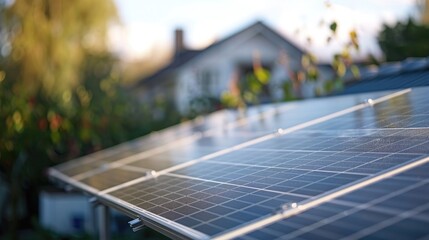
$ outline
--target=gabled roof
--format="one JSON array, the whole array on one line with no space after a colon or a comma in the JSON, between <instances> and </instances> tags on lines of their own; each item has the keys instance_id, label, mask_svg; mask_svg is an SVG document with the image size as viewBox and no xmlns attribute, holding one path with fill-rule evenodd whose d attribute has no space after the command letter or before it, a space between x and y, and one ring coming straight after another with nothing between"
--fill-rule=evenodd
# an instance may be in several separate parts
<instances>
[{"instance_id":1,"label":"gabled roof","mask_svg":"<svg viewBox=\"0 0 429 240\"><path fill-rule=\"evenodd\" d=\"M171 62L161 69L156 72L150 76L143 79L137 82L136 86L141 86L145 85L148 86L153 85L157 83L157 79L161 79L163 76L167 76L170 72L171 73L179 67L181 66L193 58L201 52L202 51L196 50L187 50L182 52L175 56Z\"/></svg>"},{"instance_id":2,"label":"gabled roof","mask_svg":"<svg viewBox=\"0 0 429 240\"><path fill-rule=\"evenodd\" d=\"M429 57L425 58L411 58L401 62L386 63L378 67L371 67L362 71L362 78L346 84L345 89L338 94L348 94L366 92L399 89L424 86L429 86Z\"/></svg>"},{"instance_id":3,"label":"gabled roof","mask_svg":"<svg viewBox=\"0 0 429 240\"><path fill-rule=\"evenodd\" d=\"M305 54L305 51L277 32L262 22L258 21L253 24L215 43L202 50L187 50L179 54L173 58L171 62L161 69L152 75L141 80L137 82L136 86L148 86L158 84L161 79L195 58L216 48L244 33L252 31L255 29L259 29L259 31L266 31L270 37L276 40L281 42L286 45L288 45L297 52L301 54Z\"/></svg>"}]
</instances>

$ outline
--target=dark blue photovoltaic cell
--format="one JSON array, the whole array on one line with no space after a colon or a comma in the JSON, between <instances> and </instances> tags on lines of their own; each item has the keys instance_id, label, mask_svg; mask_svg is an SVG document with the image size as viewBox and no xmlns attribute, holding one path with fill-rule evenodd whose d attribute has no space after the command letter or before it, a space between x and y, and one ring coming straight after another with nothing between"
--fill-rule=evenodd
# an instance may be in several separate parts
<instances>
[{"instance_id":1,"label":"dark blue photovoltaic cell","mask_svg":"<svg viewBox=\"0 0 429 240\"><path fill-rule=\"evenodd\" d=\"M95 169L103 166L110 163L110 162L114 161L137 154L139 152L137 149L129 148L125 149L127 150L115 151L107 151L103 153L93 154L73 161L67 162L57 167L62 173L70 177L74 177L75 176Z\"/></svg>"},{"instance_id":2,"label":"dark blue photovoltaic cell","mask_svg":"<svg viewBox=\"0 0 429 240\"><path fill-rule=\"evenodd\" d=\"M301 170L308 172L313 170L316 171L335 173L353 173L363 175L367 175L380 172L387 169L418 159L424 156L423 154L399 154L355 152L320 151L295 151L291 150L273 151L262 150L249 148L239 150L211 159L207 162L238 165L239 166L253 166L274 168ZM192 168L205 168L197 164ZM187 171L186 168L181 171Z\"/></svg>"},{"instance_id":3,"label":"dark blue photovoltaic cell","mask_svg":"<svg viewBox=\"0 0 429 240\"><path fill-rule=\"evenodd\" d=\"M208 180L217 181L251 187L307 196L314 196L350 183L368 176L363 174L334 173L321 171L298 170L278 168L230 165L226 164L218 164L210 162L203 162L181 170L174 172L176 174L204 179Z\"/></svg>"},{"instance_id":4,"label":"dark blue photovoltaic cell","mask_svg":"<svg viewBox=\"0 0 429 240\"><path fill-rule=\"evenodd\" d=\"M378 104L372 107L356 111L337 118L332 119L310 127L306 128L306 130L327 130L350 129L368 129L391 128L425 128L429 127L429 102L426 95L429 88L419 88L417 89L413 89L411 93L398 96L390 100Z\"/></svg>"},{"instance_id":5,"label":"dark blue photovoltaic cell","mask_svg":"<svg viewBox=\"0 0 429 240\"><path fill-rule=\"evenodd\" d=\"M197 159L204 156L218 151L223 148L217 147L216 148L210 147L197 147L189 144L185 147L176 147L170 150L164 151L161 153L148 156L140 158L127 164L126 166L135 167L154 170L159 171L185 162L190 160Z\"/></svg>"},{"instance_id":6,"label":"dark blue photovoltaic cell","mask_svg":"<svg viewBox=\"0 0 429 240\"><path fill-rule=\"evenodd\" d=\"M239 238L248 240L255 239L335 239L346 238L355 239L359 238L372 239L427 239L429 235L429 162L400 174L375 183L318 206L302 213L264 227Z\"/></svg>"},{"instance_id":7,"label":"dark blue photovoltaic cell","mask_svg":"<svg viewBox=\"0 0 429 240\"><path fill-rule=\"evenodd\" d=\"M127 164L127 166L136 167L158 171L163 170L188 161L196 159L239 144L253 139L260 136L256 134L236 134L230 138L220 137L223 135L212 134L211 135L202 137L197 140L181 145L175 146L158 154L152 155L138 159Z\"/></svg>"},{"instance_id":8,"label":"dark blue photovoltaic cell","mask_svg":"<svg viewBox=\"0 0 429 240\"><path fill-rule=\"evenodd\" d=\"M309 137L304 131L300 136L298 132L292 135L287 135L271 139L252 146L249 148L267 150L302 150L314 152L321 151L332 151L364 153L380 153L393 154L397 153L424 154L429 154L429 129L420 129L420 135L410 136L412 134L407 134L407 129L402 130L403 135L397 133L397 131L384 131L386 134L373 136L362 130L362 137L354 136L332 136L319 136ZM397 135L391 135L391 133L395 133Z\"/></svg>"},{"instance_id":9,"label":"dark blue photovoltaic cell","mask_svg":"<svg viewBox=\"0 0 429 240\"><path fill-rule=\"evenodd\" d=\"M80 179L81 182L91 187L101 191L118 185L138 178L146 176L146 173L137 171L132 171L124 169L118 168L114 168L116 169L111 169L97 173L86 178Z\"/></svg>"},{"instance_id":10,"label":"dark blue photovoltaic cell","mask_svg":"<svg viewBox=\"0 0 429 240\"><path fill-rule=\"evenodd\" d=\"M305 197L279 193L274 191L261 190L224 183L219 183L168 176L161 176L156 179L142 182L110 193L111 195L134 205L140 208L199 231L208 235L214 235L256 219L272 214L279 210L281 204L285 203L303 201Z\"/></svg>"},{"instance_id":11,"label":"dark blue photovoltaic cell","mask_svg":"<svg viewBox=\"0 0 429 240\"><path fill-rule=\"evenodd\" d=\"M352 106L362 103L367 99L371 98L375 99L388 94L388 92L378 93L363 94L352 96L344 96L329 98L321 98L316 101L304 101L296 103L291 103L290 110L285 112L267 116L259 121L253 121L233 128L233 131L243 132L264 132L269 133L281 128L288 128L311 120L316 119ZM274 110L278 108L275 104L271 104Z\"/></svg>"}]
</instances>

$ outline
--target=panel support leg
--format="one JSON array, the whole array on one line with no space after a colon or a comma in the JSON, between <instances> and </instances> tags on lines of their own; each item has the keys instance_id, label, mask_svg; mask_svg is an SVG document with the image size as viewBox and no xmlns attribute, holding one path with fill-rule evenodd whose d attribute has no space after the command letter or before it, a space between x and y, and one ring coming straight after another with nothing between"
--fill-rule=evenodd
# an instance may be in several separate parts
<instances>
[{"instance_id":1,"label":"panel support leg","mask_svg":"<svg viewBox=\"0 0 429 240\"><path fill-rule=\"evenodd\" d=\"M90 233L93 235L93 239L95 240L97 239L98 231L98 212L97 210L98 204L91 202L92 203L91 208L91 213L92 227L93 231Z\"/></svg>"},{"instance_id":2,"label":"panel support leg","mask_svg":"<svg viewBox=\"0 0 429 240\"><path fill-rule=\"evenodd\" d=\"M110 232L110 224L111 218L110 209L106 206L102 204L100 204L99 207L100 211L99 218L99 239L102 240L109 240L111 239Z\"/></svg>"}]
</instances>

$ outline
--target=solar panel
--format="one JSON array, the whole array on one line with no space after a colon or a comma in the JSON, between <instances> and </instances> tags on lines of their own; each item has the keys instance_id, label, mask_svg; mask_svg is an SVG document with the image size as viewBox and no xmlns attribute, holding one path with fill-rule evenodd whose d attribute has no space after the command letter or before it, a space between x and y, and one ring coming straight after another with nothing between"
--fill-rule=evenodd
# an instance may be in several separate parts
<instances>
[{"instance_id":1,"label":"solar panel","mask_svg":"<svg viewBox=\"0 0 429 240\"><path fill-rule=\"evenodd\" d=\"M429 87L395 92L380 92L318 99L292 103L274 104L249 108L246 113L226 110L160 132L50 169L50 177L92 194L108 205L124 211L142 219L145 223L173 237L228 239L238 237L249 239L282 238L310 238L316 235L325 238L364 236L399 224L397 230L415 221L417 226L427 220L425 205L420 203L422 211L406 210L394 205L401 202L428 192L402 192L415 186L428 183L427 171L422 171L429 161L429 104L425 93ZM348 212L352 221L370 216L385 223L381 229L375 229L373 224L358 222L351 230L340 221L325 224L324 219L343 215ZM375 208L368 204L380 197L380 204ZM397 218L391 213L404 214L404 218L396 222ZM403 198L383 199L392 194ZM425 234L429 234L429 230L414 227ZM339 223L338 232L327 230L336 228Z\"/></svg>"},{"instance_id":2,"label":"solar panel","mask_svg":"<svg viewBox=\"0 0 429 240\"><path fill-rule=\"evenodd\" d=\"M330 99L322 99L318 101L304 101L299 104L299 114L296 113L297 104L280 104L251 108L244 114L238 111L225 110L212 114L207 117L198 119L137 139L133 141L74 160L55 167L55 169L68 177L74 177L80 174L87 174L95 168L101 168L97 172L108 169L112 166L116 166L150 158L155 155L169 151L176 157L178 152L187 151L194 153L208 147L213 147L205 153L213 153L228 146L218 146L226 141L230 141L230 146L237 144L262 135L270 133L281 127L286 128L357 104L371 97L379 97L387 94L385 93L373 93L371 94L362 94L352 97L338 97L340 103L333 105L329 105ZM165 158L167 162L172 162L172 164L159 163L168 167L176 165L179 161L171 161L171 158ZM217 134L217 141L213 140L214 144L209 145L211 139L216 139ZM195 145L195 147L189 147L190 144ZM186 160L195 159L187 157ZM314 111L315 107L319 111ZM198 150L193 150L196 146ZM231 141L235 138L235 142Z\"/></svg>"},{"instance_id":3,"label":"solar panel","mask_svg":"<svg viewBox=\"0 0 429 240\"><path fill-rule=\"evenodd\" d=\"M359 189L343 196L329 201L299 214L273 223L239 238L248 240L255 239L340 239L344 238L351 239L365 238L378 239L427 239L429 235L428 227L429 223L429 162L425 164Z\"/></svg>"},{"instance_id":4,"label":"solar panel","mask_svg":"<svg viewBox=\"0 0 429 240\"><path fill-rule=\"evenodd\" d=\"M231 226L242 224L247 222L269 214L276 210L278 206L273 204L273 202L298 201L305 198L299 196L289 195L274 191L266 191L260 190L250 187L246 187L232 184L166 175L152 180L142 182L110 193L114 197L118 198L131 203L140 208L165 218L179 223L208 235L212 235L220 233L231 228Z\"/></svg>"}]
</instances>

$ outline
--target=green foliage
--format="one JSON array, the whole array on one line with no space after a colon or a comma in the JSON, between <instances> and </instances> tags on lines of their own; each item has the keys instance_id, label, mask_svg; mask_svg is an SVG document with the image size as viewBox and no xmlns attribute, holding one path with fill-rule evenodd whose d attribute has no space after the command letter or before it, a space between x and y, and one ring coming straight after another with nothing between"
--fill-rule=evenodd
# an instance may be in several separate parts
<instances>
[{"instance_id":1,"label":"green foliage","mask_svg":"<svg viewBox=\"0 0 429 240\"><path fill-rule=\"evenodd\" d=\"M360 71L358 67L359 66L352 64L354 65L351 65L350 69L354 78L359 78L360 76Z\"/></svg>"},{"instance_id":2,"label":"green foliage","mask_svg":"<svg viewBox=\"0 0 429 240\"><path fill-rule=\"evenodd\" d=\"M270 79L270 72L266 69L262 67L256 67L255 69L254 67L254 72L253 74L256 80L262 85L268 84Z\"/></svg>"},{"instance_id":3,"label":"green foliage","mask_svg":"<svg viewBox=\"0 0 429 240\"><path fill-rule=\"evenodd\" d=\"M332 80L324 82L324 92L331 92L341 90L343 87L343 80L341 78L337 78Z\"/></svg>"},{"instance_id":4,"label":"green foliage","mask_svg":"<svg viewBox=\"0 0 429 240\"><path fill-rule=\"evenodd\" d=\"M302 56L301 61L302 72L303 78L304 78L309 81L317 81L319 77L319 72L317 68L317 59L314 55L310 54L307 53Z\"/></svg>"},{"instance_id":5,"label":"green foliage","mask_svg":"<svg viewBox=\"0 0 429 240\"><path fill-rule=\"evenodd\" d=\"M339 53L336 53L332 59L331 65L334 71L334 76L332 79L328 79L323 85L323 88L317 88L315 94L318 96L324 95L324 94L342 90L343 86L343 80L348 70L352 73L353 77L358 78L360 75L359 69L354 63L353 65L352 53L360 51L359 38L357 33L354 29L349 32L349 41L344 45ZM335 31L333 31L331 38L335 37Z\"/></svg>"},{"instance_id":6,"label":"green foliage","mask_svg":"<svg viewBox=\"0 0 429 240\"><path fill-rule=\"evenodd\" d=\"M265 86L269 83L270 77L270 72L266 69L262 67L254 67L253 72L249 73L245 76L243 78L241 81L241 87L242 97L246 103L254 104L258 104L259 103L259 99L261 95L263 92Z\"/></svg>"},{"instance_id":7,"label":"green foliage","mask_svg":"<svg viewBox=\"0 0 429 240\"><path fill-rule=\"evenodd\" d=\"M117 61L106 49L105 38L108 25L117 19L113 0L96 0L92 1L80 0L69 1L59 0L37 0L33 1L13 1L12 5L0 5L1 42L10 47L10 51L2 51L0 57L0 154L0 181L6 183L7 199L0 207L0 232L7 231L11 239L17 239L18 225L29 227L28 219L37 214L38 205L37 201L40 188L48 183L45 172L47 167L104 148L135 138L173 123L177 123L178 118L158 119L154 119L152 111L131 98L129 93L121 86Z\"/></svg>"},{"instance_id":8,"label":"green foliage","mask_svg":"<svg viewBox=\"0 0 429 240\"><path fill-rule=\"evenodd\" d=\"M221 97L221 103L224 107L235 108L245 108L247 104L260 104L260 99L265 93L263 92L268 90L267 89L271 76L270 72L259 64L254 64L252 71L246 74L239 79L234 79L232 89L223 93Z\"/></svg>"},{"instance_id":9,"label":"green foliage","mask_svg":"<svg viewBox=\"0 0 429 240\"><path fill-rule=\"evenodd\" d=\"M221 99L220 100L223 106L229 108L244 108L245 106L245 105L242 98L238 95L235 95L230 92L231 91L226 91L221 95Z\"/></svg>"},{"instance_id":10,"label":"green foliage","mask_svg":"<svg viewBox=\"0 0 429 240\"><path fill-rule=\"evenodd\" d=\"M14 90L16 94L33 94L41 89L48 94L60 94L78 85L80 78L79 73L85 53L88 49L100 51L104 51L106 46L105 38L108 26L117 19L115 6L112 0L96 0L92 1L80 0L69 1L63 0L36 0L32 1L13 1L13 5L0 9L2 21L1 25L11 50L7 57L9 65L14 68L14 78L19 79Z\"/></svg>"},{"instance_id":11,"label":"green foliage","mask_svg":"<svg viewBox=\"0 0 429 240\"><path fill-rule=\"evenodd\" d=\"M41 90L30 95L16 95L10 90L18 79L9 78L7 74L5 78L0 85L0 118L5 124L0 124L0 151L1 155L0 172L2 179L9 184L12 196L8 205L13 208L15 203L24 201L28 204L36 199L25 199L26 192L33 192L36 198L39 187L47 183L44 172L47 167L57 163L137 137L149 132L153 126L142 124L142 118L149 118L149 114L144 113L137 103L132 100L120 86L118 76L113 67L114 59L103 56L88 54L85 58L84 68L80 72L84 80L82 84L60 96L56 94L48 95ZM3 220L10 218L3 215Z\"/></svg>"},{"instance_id":12,"label":"green foliage","mask_svg":"<svg viewBox=\"0 0 429 240\"><path fill-rule=\"evenodd\" d=\"M356 30L353 30L349 32L350 44L351 46L355 48L355 50L359 50L358 34L357 34Z\"/></svg>"},{"instance_id":13,"label":"green foliage","mask_svg":"<svg viewBox=\"0 0 429 240\"><path fill-rule=\"evenodd\" d=\"M429 56L429 27L425 25L421 25L417 24L410 18L406 23L399 22L392 26L384 25L381 31L378 36L378 41L387 61L400 61L405 59L409 57L425 57Z\"/></svg>"},{"instance_id":14,"label":"green foliage","mask_svg":"<svg viewBox=\"0 0 429 240\"><path fill-rule=\"evenodd\" d=\"M336 34L337 26L338 26L336 22L335 21L333 22L329 25L330 30L334 33L332 34Z\"/></svg>"},{"instance_id":15,"label":"green foliage","mask_svg":"<svg viewBox=\"0 0 429 240\"><path fill-rule=\"evenodd\" d=\"M293 89L293 85L291 81L285 81L282 86L284 95L284 101L292 101L297 99L294 93Z\"/></svg>"}]
</instances>

